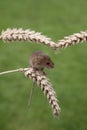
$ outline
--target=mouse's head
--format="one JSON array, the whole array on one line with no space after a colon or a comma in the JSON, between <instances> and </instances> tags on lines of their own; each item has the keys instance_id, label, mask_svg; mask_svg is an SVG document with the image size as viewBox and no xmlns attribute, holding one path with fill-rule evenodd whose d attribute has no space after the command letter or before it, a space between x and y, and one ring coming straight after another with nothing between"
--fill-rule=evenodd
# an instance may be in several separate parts
<instances>
[{"instance_id":1,"label":"mouse's head","mask_svg":"<svg viewBox=\"0 0 87 130\"><path fill-rule=\"evenodd\" d=\"M54 68L54 64L50 57L46 55L44 57L44 65L45 67L50 69L53 68Z\"/></svg>"}]
</instances>

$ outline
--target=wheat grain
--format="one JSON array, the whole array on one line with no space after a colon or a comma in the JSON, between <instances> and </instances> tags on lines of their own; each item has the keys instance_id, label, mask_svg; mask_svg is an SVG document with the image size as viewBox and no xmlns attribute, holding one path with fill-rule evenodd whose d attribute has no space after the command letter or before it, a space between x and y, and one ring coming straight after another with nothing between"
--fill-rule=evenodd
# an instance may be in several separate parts
<instances>
[{"instance_id":1,"label":"wheat grain","mask_svg":"<svg viewBox=\"0 0 87 130\"><path fill-rule=\"evenodd\" d=\"M72 45L79 44L81 42L86 42L87 40L87 30L85 31L81 31L80 33L76 33L67 37L63 37L65 38L63 40L59 40L56 45L56 49L59 48L64 48Z\"/></svg>"},{"instance_id":2,"label":"wheat grain","mask_svg":"<svg viewBox=\"0 0 87 130\"><path fill-rule=\"evenodd\" d=\"M29 29L23 30L22 28L16 29L18 28L14 28L12 29L8 28L7 30L3 31L2 32L0 38L0 40L4 40L2 41L7 42L20 41L24 41L31 42L29 41L37 43L42 43L51 47L51 48L55 48L56 45L57 44L52 41L51 42L51 38L49 38L43 35L39 32L32 31Z\"/></svg>"}]
</instances>

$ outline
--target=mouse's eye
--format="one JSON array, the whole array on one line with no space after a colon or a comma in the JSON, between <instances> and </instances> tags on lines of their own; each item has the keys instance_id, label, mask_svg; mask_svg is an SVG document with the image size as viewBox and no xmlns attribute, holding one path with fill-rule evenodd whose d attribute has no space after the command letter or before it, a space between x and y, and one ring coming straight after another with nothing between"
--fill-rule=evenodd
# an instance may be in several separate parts
<instances>
[{"instance_id":1,"label":"mouse's eye","mask_svg":"<svg viewBox=\"0 0 87 130\"><path fill-rule=\"evenodd\" d=\"M50 62L45 63L48 65L50 65Z\"/></svg>"}]
</instances>

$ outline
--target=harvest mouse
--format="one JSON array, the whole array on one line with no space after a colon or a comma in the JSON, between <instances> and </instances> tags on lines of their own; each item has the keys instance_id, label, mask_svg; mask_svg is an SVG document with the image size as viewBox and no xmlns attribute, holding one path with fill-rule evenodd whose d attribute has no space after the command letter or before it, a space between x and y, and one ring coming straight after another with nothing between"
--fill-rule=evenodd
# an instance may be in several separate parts
<instances>
[{"instance_id":1,"label":"harvest mouse","mask_svg":"<svg viewBox=\"0 0 87 130\"><path fill-rule=\"evenodd\" d=\"M48 69L54 68L54 64L50 57L42 52L41 51L38 51L34 52L30 57L29 62L30 66L36 71L40 71L38 72L42 75L46 75L45 71L44 73L44 68L50 68ZM32 87L30 93L28 105L30 106L33 92L34 90L35 82L33 82Z\"/></svg>"},{"instance_id":2,"label":"harvest mouse","mask_svg":"<svg viewBox=\"0 0 87 130\"><path fill-rule=\"evenodd\" d=\"M30 61L29 59L30 66L34 68L36 70L42 70L43 72L44 68L48 68L50 68L48 69L54 68L54 64L50 57L42 52L41 51L38 51L34 52L30 57Z\"/></svg>"}]
</instances>

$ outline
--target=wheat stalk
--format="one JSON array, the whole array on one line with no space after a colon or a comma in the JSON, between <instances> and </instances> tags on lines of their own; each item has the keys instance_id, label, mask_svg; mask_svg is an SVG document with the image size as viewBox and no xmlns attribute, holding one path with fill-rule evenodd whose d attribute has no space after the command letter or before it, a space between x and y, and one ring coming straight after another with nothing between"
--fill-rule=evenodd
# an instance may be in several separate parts
<instances>
[{"instance_id":1,"label":"wheat stalk","mask_svg":"<svg viewBox=\"0 0 87 130\"><path fill-rule=\"evenodd\" d=\"M22 72L28 69L29 68L21 68L13 70L12 70L1 72L0 71L0 75L2 75L15 72Z\"/></svg>"},{"instance_id":2,"label":"wheat stalk","mask_svg":"<svg viewBox=\"0 0 87 130\"><path fill-rule=\"evenodd\" d=\"M29 29L23 30L22 28L16 29L18 28L14 28L12 29L8 28L7 30L3 31L2 32L0 38L0 40L4 40L2 41L6 42L21 41L26 41L31 42L29 41L37 43L42 43L51 47L51 48L55 48L56 45L57 44L52 41L51 42L51 38L49 38L43 35L39 32L32 31Z\"/></svg>"},{"instance_id":3,"label":"wheat stalk","mask_svg":"<svg viewBox=\"0 0 87 130\"><path fill-rule=\"evenodd\" d=\"M60 108L58 104L58 102L55 91L54 90L51 83L49 81L47 77L38 71L36 71L32 68L18 68L20 69L13 70L2 72L0 74L1 75L10 73L15 72L22 72L26 75L25 76L33 80L33 82L36 82L37 84L41 89L46 97L47 97L48 101L52 108L53 112L54 115L57 116L58 116L60 112Z\"/></svg>"},{"instance_id":4,"label":"wheat stalk","mask_svg":"<svg viewBox=\"0 0 87 130\"><path fill-rule=\"evenodd\" d=\"M63 40L59 40L57 43L55 48L57 49L58 48L63 48L73 45L77 44L81 42L86 42L87 40L87 30L85 31L81 31L80 33L76 33L67 37L63 37L65 38Z\"/></svg>"}]
</instances>

